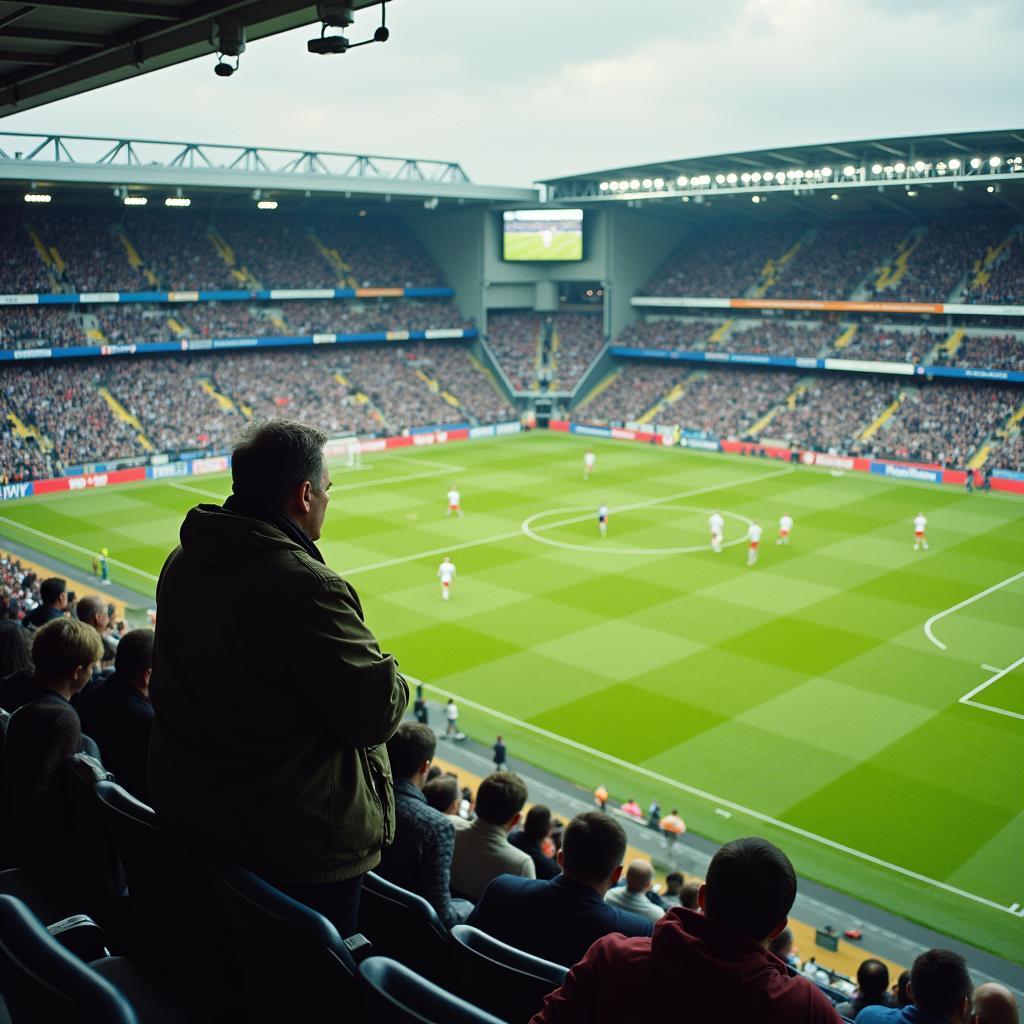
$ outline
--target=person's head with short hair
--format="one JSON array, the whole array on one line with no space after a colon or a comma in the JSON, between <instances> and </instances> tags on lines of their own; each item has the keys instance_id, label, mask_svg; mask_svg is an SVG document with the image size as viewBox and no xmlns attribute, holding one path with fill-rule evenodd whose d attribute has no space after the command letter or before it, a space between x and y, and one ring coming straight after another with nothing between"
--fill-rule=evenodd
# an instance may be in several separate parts
<instances>
[{"instance_id":1,"label":"person's head with short hair","mask_svg":"<svg viewBox=\"0 0 1024 1024\"><path fill-rule=\"evenodd\" d=\"M329 498L327 493L331 483L322 451L328 437L315 428L291 420L273 420L246 426L232 450L232 494L244 507L282 512L293 520L313 541L319 539Z\"/></svg>"},{"instance_id":2,"label":"person's head with short hair","mask_svg":"<svg viewBox=\"0 0 1024 1024\"><path fill-rule=\"evenodd\" d=\"M767 943L786 927L788 915L796 896L796 876L791 862L779 848L762 837L745 837L728 842L716 852L709 866L706 881L698 893L698 901L706 916L761 943Z\"/></svg>"},{"instance_id":3,"label":"person's head with short hair","mask_svg":"<svg viewBox=\"0 0 1024 1024\"><path fill-rule=\"evenodd\" d=\"M924 1013L954 1024L966 1024L970 1016L973 987L965 959L959 954L949 950L939 948L929 950L919 955L912 965L908 992L914 1005Z\"/></svg>"},{"instance_id":4,"label":"person's head with short hair","mask_svg":"<svg viewBox=\"0 0 1024 1024\"><path fill-rule=\"evenodd\" d=\"M628 893L645 894L651 887L653 879L653 868L649 861L641 859L633 859L626 869L626 886Z\"/></svg>"},{"instance_id":5,"label":"person's head with short hair","mask_svg":"<svg viewBox=\"0 0 1024 1024\"><path fill-rule=\"evenodd\" d=\"M683 873L676 871L671 871L666 876L666 895L674 896L678 896L683 886L685 879Z\"/></svg>"},{"instance_id":6,"label":"person's head with short hair","mask_svg":"<svg viewBox=\"0 0 1024 1024\"><path fill-rule=\"evenodd\" d=\"M1013 992L1004 985L993 982L987 982L978 986L974 991L972 1024L1019 1024L1018 1006Z\"/></svg>"},{"instance_id":7,"label":"person's head with short hair","mask_svg":"<svg viewBox=\"0 0 1024 1024\"><path fill-rule=\"evenodd\" d=\"M528 797L527 787L521 778L513 772L497 772L490 775L483 780L477 790L475 808L476 815L483 821L510 831L519 821L522 809Z\"/></svg>"},{"instance_id":8,"label":"person's head with short hair","mask_svg":"<svg viewBox=\"0 0 1024 1024\"><path fill-rule=\"evenodd\" d=\"M701 885L701 883L692 880L685 883L682 887L679 894L680 905L685 908L695 911L699 910L698 895Z\"/></svg>"},{"instance_id":9,"label":"person's head with short hair","mask_svg":"<svg viewBox=\"0 0 1024 1024\"><path fill-rule=\"evenodd\" d=\"M40 598L41 604L63 610L67 607L68 597L66 579L55 577L51 577L42 581L40 585Z\"/></svg>"},{"instance_id":10,"label":"person's head with short hair","mask_svg":"<svg viewBox=\"0 0 1024 1024\"><path fill-rule=\"evenodd\" d=\"M148 686L151 675L155 637L154 629L141 628L130 631L123 636L117 645L114 663L115 670L119 678L129 683L142 693L148 696Z\"/></svg>"},{"instance_id":11,"label":"person's head with short hair","mask_svg":"<svg viewBox=\"0 0 1024 1024\"><path fill-rule=\"evenodd\" d=\"M33 637L32 654L35 681L44 687L56 691L68 699L84 687L91 677L94 664L102 658L103 649L100 637L93 628L76 619L62 617L51 620L38 629Z\"/></svg>"},{"instance_id":12,"label":"person's head with short hair","mask_svg":"<svg viewBox=\"0 0 1024 1024\"><path fill-rule=\"evenodd\" d=\"M575 816L565 828L558 860L564 875L568 879L585 883L599 892L602 896L620 879L627 842L624 829L614 818L600 811L588 811Z\"/></svg>"},{"instance_id":13,"label":"person's head with short hair","mask_svg":"<svg viewBox=\"0 0 1024 1024\"><path fill-rule=\"evenodd\" d=\"M792 952L794 944L794 935L790 928L786 927L768 944L769 951L781 959L785 961Z\"/></svg>"},{"instance_id":14,"label":"person's head with short hair","mask_svg":"<svg viewBox=\"0 0 1024 1024\"><path fill-rule=\"evenodd\" d=\"M402 724L386 744L394 778L400 781L410 781L419 789L423 788L436 748L436 736L431 728L423 724L406 722Z\"/></svg>"},{"instance_id":15,"label":"person's head with short hair","mask_svg":"<svg viewBox=\"0 0 1024 1024\"><path fill-rule=\"evenodd\" d=\"M30 642L31 634L17 621L13 619L0 620L0 679L15 672L31 670Z\"/></svg>"},{"instance_id":16,"label":"person's head with short hair","mask_svg":"<svg viewBox=\"0 0 1024 1024\"><path fill-rule=\"evenodd\" d=\"M890 979L888 968L885 963L877 959L869 958L862 962L858 968L856 977L859 993L862 1000L883 1001L888 993Z\"/></svg>"},{"instance_id":17,"label":"person's head with short hair","mask_svg":"<svg viewBox=\"0 0 1024 1024\"><path fill-rule=\"evenodd\" d=\"M538 843L542 842L549 835L552 825L552 812L546 805L538 804L531 807L527 813L523 825L523 830L528 838Z\"/></svg>"},{"instance_id":18,"label":"person's head with short hair","mask_svg":"<svg viewBox=\"0 0 1024 1024\"><path fill-rule=\"evenodd\" d=\"M910 970L904 970L900 974L894 987L894 993L895 1005L899 1008L903 1008L911 1003L910 993L909 995L910 974Z\"/></svg>"},{"instance_id":19,"label":"person's head with short hair","mask_svg":"<svg viewBox=\"0 0 1024 1024\"><path fill-rule=\"evenodd\" d=\"M422 792L428 804L440 812L447 815L454 815L458 813L461 796L457 779L445 774L441 774L425 782Z\"/></svg>"},{"instance_id":20,"label":"person's head with short hair","mask_svg":"<svg viewBox=\"0 0 1024 1024\"><path fill-rule=\"evenodd\" d=\"M430 782L445 773L443 771L439 766L432 764L428 771L426 778L426 782Z\"/></svg>"},{"instance_id":21,"label":"person's head with short hair","mask_svg":"<svg viewBox=\"0 0 1024 1024\"><path fill-rule=\"evenodd\" d=\"M78 600L76 607L76 615L79 620L91 626L100 634L104 633L109 623L109 615L106 601L97 595L86 595Z\"/></svg>"}]
</instances>

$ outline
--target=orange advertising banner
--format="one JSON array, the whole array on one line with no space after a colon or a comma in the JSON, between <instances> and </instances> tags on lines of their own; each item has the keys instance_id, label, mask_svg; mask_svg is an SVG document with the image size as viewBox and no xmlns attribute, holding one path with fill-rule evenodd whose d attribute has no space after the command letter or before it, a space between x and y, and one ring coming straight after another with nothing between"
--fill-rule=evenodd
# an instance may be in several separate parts
<instances>
[{"instance_id":1,"label":"orange advertising banner","mask_svg":"<svg viewBox=\"0 0 1024 1024\"><path fill-rule=\"evenodd\" d=\"M396 288L380 287L376 288L358 288L354 290L357 297L400 297L404 295L404 289L400 287Z\"/></svg>"},{"instance_id":2,"label":"orange advertising banner","mask_svg":"<svg viewBox=\"0 0 1024 1024\"><path fill-rule=\"evenodd\" d=\"M943 313L946 306L942 303L828 300L790 299L754 299L734 298L729 300L729 308L742 309L778 309L859 312L898 313Z\"/></svg>"}]
</instances>

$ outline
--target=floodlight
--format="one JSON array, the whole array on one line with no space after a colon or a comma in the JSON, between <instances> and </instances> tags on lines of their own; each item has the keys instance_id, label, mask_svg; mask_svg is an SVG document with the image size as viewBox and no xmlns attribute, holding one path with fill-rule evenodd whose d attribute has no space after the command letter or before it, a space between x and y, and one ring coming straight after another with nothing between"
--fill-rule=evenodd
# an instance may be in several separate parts
<instances>
[{"instance_id":1,"label":"floodlight","mask_svg":"<svg viewBox=\"0 0 1024 1024\"><path fill-rule=\"evenodd\" d=\"M681 175L676 178L678 186L685 187L688 183L688 177L685 175Z\"/></svg>"},{"instance_id":2,"label":"floodlight","mask_svg":"<svg viewBox=\"0 0 1024 1024\"><path fill-rule=\"evenodd\" d=\"M147 197L126 195L123 199L123 204L127 206L144 206L148 204L148 200Z\"/></svg>"},{"instance_id":3,"label":"floodlight","mask_svg":"<svg viewBox=\"0 0 1024 1024\"><path fill-rule=\"evenodd\" d=\"M989 166L992 168L997 168L1001 165L1002 161L999 156L992 156L989 161Z\"/></svg>"},{"instance_id":4,"label":"floodlight","mask_svg":"<svg viewBox=\"0 0 1024 1024\"><path fill-rule=\"evenodd\" d=\"M948 165L949 169L955 171L959 170L961 166L961 162L958 158L954 158L948 161Z\"/></svg>"},{"instance_id":5,"label":"floodlight","mask_svg":"<svg viewBox=\"0 0 1024 1024\"><path fill-rule=\"evenodd\" d=\"M635 190L640 187L640 183L638 179L632 179L629 183L629 188Z\"/></svg>"},{"instance_id":6,"label":"floodlight","mask_svg":"<svg viewBox=\"0 0 1024 1024\"><path fill-rule=\"evenodd\" d=\"M642 182L642 187L645 189L650 189L653 184L652 179L648 178L644 178Z\"/></svg>"},{"instance_id":7,"label":"floodlight","mask_svg":"<svg viewBox=\"0 0 1024 1024\"><path fill-rule=\"evenodd\" d=\"M921 160L917 160L914 165L914 170L919 173L924 172L926 168L925 162Z\"/></svg>"},{"instance_id":8,"label":"floodlight","mask_svg":"<svg viewBox=\"0 0 1024 1024\"><path fill-rule=\"evenodd\" d=\"M725 183L726 179L724 174L719 173L715 175L715 180L716 184L721 185Z\"/></svg>"},{"instance_id":9,"label":"floodlight","mask_svg":"<svg viewBox=\"0 0 1024 1024\"><path fill-rule=\"evenodd\" d=\"M840 197L838 193L833 193L830 195L830 199L834 201L839 201Z\"/></svg>"},{"instance_id":10,"label":"floodlight","mask_svg":"<svg viewBox=\"0 0 1024 1024\"><path fill-rule=\"evenodd\" d=\"M602 191L607 191L609 187L609 183L606 181L601 181L598 188Z\"/></svg>"},{"instance_id":11,"label":"floodlight","mask_svg":"<svg viewBox=\"0 0 1024 1024\"><path fill-rule=\"evenodd\" d=\"M826 167L821 169L821 175L826 178L831 176L833 172L830 167Z\"/></svg>"},{"instance_id":12,"label":"floodlight","mask_svg":"<svg viewBox=\"0 0 1024 1024\"><path fill-rule=\"evenodd\" d=\"M847 177L854 177L856 174L856 168L851 165L847 165L843 170L844 175Z\"/></svg>"},{"instance_id":13,"label":"floodlight","mask_svg":"<svg viewBox=\"0 0 1024 1024\"><path fill-rule=\"evenodd\" d=\"M906 191L907 196L911 198L918 196L918 191L915 189L909 189L909 187Z\"/></svg>"},{"instance_id":14,"label":"floodlight","mask_svg":"<svg viewBox=\"0 0 1024 1024\"><path fill-rule=\"evenodd\" d=\"M871 170L873 174L878 175L882 173L883 169L882 165L876 163L872 166Z\"/></svg>"},{"instance_id":15,"label":"floodlight","mask_svg":"<svg viewBox=\"0 0 1024 1024\"><path fill-rule=\"evenodd\" d=\"M892 175L895 169L894 166L887 165L882 169L886 175Z\"/></svg>"},{"instance_id":16,"label":"floodlight","mask_svg":"<svg viewBox=\"0 0 1024 1024\"><path fill-rule=\"evenodd\" d=\"M257 208L261 210L276 210L278 207L278 202L273 200L262 200L257 203Z\"/></svg>"},{"instance_id":17,"label":"floodlight","mask_svg":"<svg viewBox=\"0 0 1024 1024\"><path fill-rule=\"evenodd\" d=\"M191 202L189 198L181 196L170 196L165 199L165 206L175 208L182 208L190 206Z\"/></svg>"},{"instance_id":18,"label":"floodlight","mask_svg":"<svg viewBox=\"0 0 1024 1024\"><path fill-rule=\"evenodd\" d=\"M738 180L736 173L729 173L726 177L727 183L731 185L735 185Z\"/></svg>"},{"instance_id":19,"label":"floodlight","mask_svg":"<svg viewBox=\"0 0 1024 1024\"><path fill-rule=\"evenodd\" d=\"M752 203L757 204L761 203L761 198L759 195L755 195L751 197L751 199Z\"/></svg>"},{"instance_id":20,"label":"floodlight","mask_svg":"<svg viewBox=\"0 0 1024 1024\"><path fill-rule=\"evenodd\" d=\"M764 182L771 182L774 178L775 174L771 171L766 171L763 176Z\"/></svg>"},{"instance_id":21,"label":"floodlight","mask_svg":"<svg viewBox=\"0 0 1024 1024\"><path fill-rule=\"evenodd\" d=\"M664 179L660 178L654 178L653 184L655 189L660 190L664 188L665 184Z\"/></svg>"},{"instance_id":22,"label":"floodlight","mask_svg":"<svg viewBox=\"0 0 1024 1024\"><path fill-rule=\"evenodd\" d=\"M32 192L24 194L24 201L27 203L40 203L44 204L52 201L52 196L49 194Z\"/></svg>"},{"instance_id":23,"label":"floodlight","mask_svg":"<svg viewBox=\"0 0 1024 1024\"><path fill-rule=\"evenodd\" d=\"M897 174L903 174L906 170L906 166L903 162L898 162L894 165L894 169Z\"/></svg>"},{"instance_id":24,"label":"floodlight","mask_svg":"<svg viewBox=\"0 0 1024 1024\"><path fill-rule=\"evenodd\" d=\"M975 157L970 160L970 165L972 169L976 169L980 167L982 163L981 157Z\"/></svg>"},{"instance_id":25,"label":"floodlight","mask_svg":"<svg viewBox=\"0 0 1024 1024\"><path fill-rule=\"evenodd\" d=\"M750 176L750 181L754 183L760 183L762 176L760 172L753 172Z\"/></svg>"},{"instance_id":26,"label":"floodlight","mask_svg":"<svg viewBox=\"0 0 1024 1024\"><path fill-rule=\"evenodd\" d=\"M993 185L989 185L986 189L987 193L993 193L997 191L997 186Z\"/></svg>"}]
</instances>

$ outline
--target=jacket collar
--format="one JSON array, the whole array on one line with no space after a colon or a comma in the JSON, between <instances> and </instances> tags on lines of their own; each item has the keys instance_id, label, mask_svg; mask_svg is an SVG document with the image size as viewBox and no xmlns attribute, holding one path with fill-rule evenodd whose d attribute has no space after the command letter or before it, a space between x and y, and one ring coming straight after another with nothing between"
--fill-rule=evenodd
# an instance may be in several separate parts
<instances>
[{"instance_id":1,"label":"jacket collar","mask_svg":"<svg viewBox=\"0 0 1024 1024\"><path fill-rule=\"evenodd\" d=\"M570 892L580 899L586 899L606 906L605 901L595 889L587 883L575 879L567 878L563 872L551 880L551 885L557 886Z\"/></svg>"},{"instance_id":2,"label":"jacket collar","mask_svg":"<svg viewBox=\"0 0 1024 1024\"><path fill-rule=\"evenodd\" d=\"M417 787L408 779L395 781L394 790L396 797L400 795L414 799L427 804L426 798L421 790Z\"/></svg>"},{"instance_id":3,"label":"jacket collar","mask_svg":"<svg viewBox=\"0 0 1024 1024\"><path fill-rule=\"evenodd\" d=\"M275 528L301 547L312 557L321 563L326 564L324 558L314 542L296 522L283 513L232 494L225 501L222 507L225 511L261 521Z\"/></svg>"}]
</instances>

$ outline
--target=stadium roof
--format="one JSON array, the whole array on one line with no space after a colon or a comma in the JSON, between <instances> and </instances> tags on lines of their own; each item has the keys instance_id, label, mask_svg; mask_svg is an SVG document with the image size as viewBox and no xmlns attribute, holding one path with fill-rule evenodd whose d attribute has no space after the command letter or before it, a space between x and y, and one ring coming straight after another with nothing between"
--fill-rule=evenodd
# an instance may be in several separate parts
<instances>
[{"instance_id":1,"label":"stadium roof","mask_svg":"<svg viewBox=\"0 0 1024 1024\"><path fill-rule=\"evenodd\" d=\"M315 3L299 0L0 0L0 117L215 52L210 40L211 26L218 17L229 14L242 19L248 42L318 21ZM355 10L379 4L381 0L348 0Z\"/></svg>"},{"instance_id":2,"label":"stadium roof","mask_svg":"<svg viewBox=\"0 0 1024 1024\"><path fill-rule=\"evenodd\" d=\"M654 205L662 215L668 207L680 215L692 215L695 205L761 218L794 212L810 206L821 209L823 199L843 200L843 206L832 208L837 216L846 211L863 213L913 201L917 207L943 213L976 206L979 201L1000 201L1024 212L1024 129L878 139L773 148L632 165L542 180L549 201L594 203L625 200L635 206Z\"/></svg>"}]
</instances>

